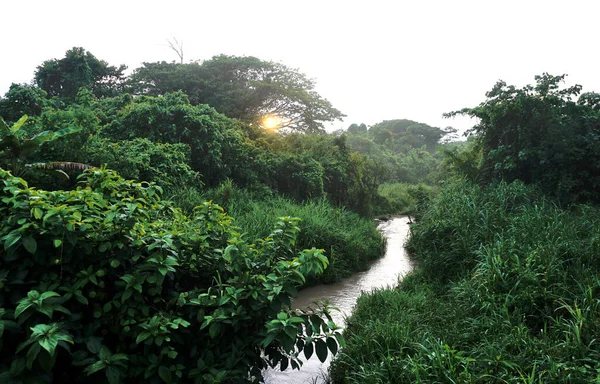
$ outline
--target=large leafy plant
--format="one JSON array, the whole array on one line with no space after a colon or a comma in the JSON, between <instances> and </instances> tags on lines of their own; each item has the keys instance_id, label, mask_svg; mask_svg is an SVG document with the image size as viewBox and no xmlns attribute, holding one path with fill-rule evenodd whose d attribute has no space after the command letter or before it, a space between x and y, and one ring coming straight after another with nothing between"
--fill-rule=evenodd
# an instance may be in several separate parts
<instances>
[{"instance_id":1,"label":"large leafy plant","mask_svg":"<svg viewBox=\"0 0 600 384\"><path fill-rule=\"evenodd\" d=\"M294 312L289 309L290 299L306 277L321 273L329 262L320 249L294 250L298 219L281 218L270 236L252 243L247 241L220 207L208 202L196 208L189 217L160 198L161 189L155 185L124 180L111 170L95 169L86 171L80 178L81 187L71 191L46 191L29 188L25 181L1 169L0 239L0 382L7 382L191 382L204 383L260 381L262 368L274 365L299 367L298 355L311 356L314 350L322 361L344 341L329 317L327 307L308 312Z\"/></svg>"}]
</instances>

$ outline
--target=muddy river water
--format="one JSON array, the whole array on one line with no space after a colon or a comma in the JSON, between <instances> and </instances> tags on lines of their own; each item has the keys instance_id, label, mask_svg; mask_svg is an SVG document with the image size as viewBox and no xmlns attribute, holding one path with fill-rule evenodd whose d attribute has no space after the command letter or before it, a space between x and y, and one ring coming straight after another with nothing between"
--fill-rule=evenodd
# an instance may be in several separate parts
<instances>
[{"instance_id":1,"label":"muddy river water","mask_svg":"<svg viewBox=\"0 0 600 384\"><path fill-rule=\"evenodd\" d=\"M412 269L409 259L404 250L404 244L409 233L408 217L397 217L379 224L378 229L386 239L387 244L384 256L372 264L369 270L354 275L335 284L321 285L305 289L299 292L299 296L293 302L293 308L304 308L310 306L313 302L321 300L329 300L330 305L340 308L340 312L335 311L331 314L337 325L344 325L344 318L350 315L361 292L389 286L395 286L400 278ZM272 368L264 373L265 383L270 384L304 384L325 383L326 372L330 362L330 358L324 364L318 360L315 353L309 360L304 362L300 370L293 370L289 368L283 372Z\"/></svg>"}]
</instances>

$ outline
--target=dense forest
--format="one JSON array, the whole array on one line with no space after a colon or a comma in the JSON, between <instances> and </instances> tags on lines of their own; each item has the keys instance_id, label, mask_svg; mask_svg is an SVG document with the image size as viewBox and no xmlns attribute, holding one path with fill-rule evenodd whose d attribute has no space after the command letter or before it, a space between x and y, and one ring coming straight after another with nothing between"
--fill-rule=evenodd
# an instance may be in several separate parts
<instances>
[{"instance_id":1,"label":"dense forest","mask_svg":"<svg viewBox=\"0 0 600 384\"><path fill-rule=\"evenodd\" d=\"M471 116L478 122L460 142L453 127L440 128L405 119L386 120L370 126L358 122L331 133L324 129L345 116L315 90L316 83L298 70L259 58L222 55L193 63L148 62L128 73L125 65L111 65L82 48L72 48L62 57L40 63L29 84L13 84L0 101L0 221L0 382L5 383L147 383L219 383L262 382L265 367L300 368L303 357L336 355L329 372L333 383L590 383L600 378L600 349L597 342L600 313L600 232L600 95L564 83L565 76L536 75L534 84L519 88L499 81L479 105L446 114ZM327 302L305 310L290 310L291 300L307 285L334 282L365 269L383 253L385 245L372 218L406 213L415 219L406 246L417 268L396 286L361 295L345 329L333 322Z\"/></svg>"},{"instance_id":2,"label":"dense forest","mask_svg":"<svg viewBox=\"0 0 600 384\"><path fill-rule=\"evenodd\" d=\"M456 132L408 120L383 121L371 127L354 123L346 130L327 133L323 127L345 116L314 90L316 83L294 68L252 57L216 56L207 61L188 63L145 63L126 76L127 67L111 65L82 48L72 48L63 57L40 63L30 84L13 84L0 101L0 174L3 181L0 236L0 380L4 383L75 382L221 382L260 381L265 366L301 366L298 355L316 355L322 360L346 344L341 329L331 321L328 305L301 312L289 310L290 300L303 285L335 281L366 268L381 255L384 244L371 219L378 215L415 214L441 181L444 159L463 145L448 142Z\"/></svg>"}]
</instances>

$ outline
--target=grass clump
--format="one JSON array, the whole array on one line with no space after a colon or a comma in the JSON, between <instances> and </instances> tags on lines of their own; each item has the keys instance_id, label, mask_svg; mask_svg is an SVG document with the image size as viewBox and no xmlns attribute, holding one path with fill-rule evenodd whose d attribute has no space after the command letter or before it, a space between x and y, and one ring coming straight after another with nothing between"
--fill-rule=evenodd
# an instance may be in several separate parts
<instances>
[{"instance_id":1,"label":"grass clump","mask_svg":"<svg viewBox=\"0 0 600 384\"><path fill-rule=\"evenodd\" d=\"M347 330L348 346L332 367L332 381L338 383L595 383L600 376L600 348L596 341L600 328L600 260L597 256L600 249L600 209L587 206L576 206L566 210L545 199L533 188L518 182L509 184L503 183L482 188L465 181L447 184L432 201L420 222L412 226L408 247L419 267L396 288L375 291L360 298Z\"/></svg>"},{"instance_id":2,"label":"grass clump","mask_svg":"<svg viewBox=\"0 0 600 384\"><path fill-rule=\"evenodd\" d=\"M301 229L296 244L297 249L313 248L324 249L330 264L318 281L327 283L337 281L355 272L368 269L370 261L377 259L382 254L384 243L374 223L347 209L335 207L324 199L313 200L300 204L276 194L269 194L262 191L250 191L236 187L230 182L225 182L218 188L202 192L192 188L183 188L172 192L174 202L185 211L190 211L195 206L209 200L221 205L231 217L235 218L234 225L244 229L247 238L263 238L269 234L273 224L277 222L279 217L286 216L298 217L302 220L299 225Z\"/></svg>"}]
</instances>

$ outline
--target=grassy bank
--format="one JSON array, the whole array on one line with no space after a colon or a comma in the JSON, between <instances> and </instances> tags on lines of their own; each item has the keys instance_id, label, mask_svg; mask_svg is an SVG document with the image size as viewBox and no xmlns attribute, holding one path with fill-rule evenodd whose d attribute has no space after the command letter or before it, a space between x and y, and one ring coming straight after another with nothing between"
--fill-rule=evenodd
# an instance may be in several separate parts
<instances>
[{"instance_id":1,"label":"grassy bank","mask_svg":"<svg viewBox=\"0 0 600 384\"><path fill-rule=\"evenodd\" d=\"M347 330L348 346L332 367L332 378L335 383L581 383L597 382L600 372L600 348L595 340L600 331L600 260L597 256L600 249L600 210L587 206L578 206L565 210L542 198L536 190L518 183L494 185L484 189L466 182L455 182L445 186L431 204L419 223L412 227L408 247L420 269L407 277L397 289L376 291L360 298Z\"/></svg>"},{"instance_id":2,"label":"grassy bank","mask_svg":"<svg viewBox=\"0 0 600 384\"><path fill-rule=\"evenodd\" d=\"M231 183L226 182L218 188L201 193L194 189L184 188L170 192L175 203L187 211L204 201L210 200L224 207L228 214L235 219L234 224L243 229L249 239L262 238L269 235L278 217L286 216L299 217L301 230L296 245L298 250L315 247L324 250L331 263L318 282L334 282L353 273L368 268L368 262L381 256L383 249L383 241L373 222L345 209L334 207L324 199L315 200L300 204L277 195L252 192L234 187Z\"/></svg>"}]
</instances>

